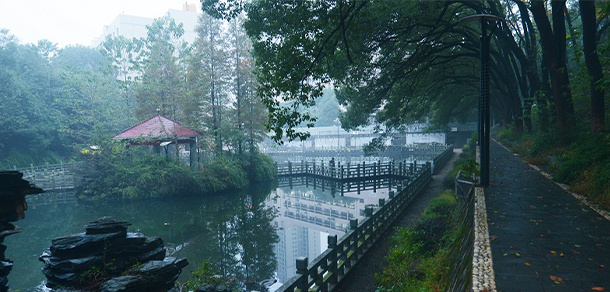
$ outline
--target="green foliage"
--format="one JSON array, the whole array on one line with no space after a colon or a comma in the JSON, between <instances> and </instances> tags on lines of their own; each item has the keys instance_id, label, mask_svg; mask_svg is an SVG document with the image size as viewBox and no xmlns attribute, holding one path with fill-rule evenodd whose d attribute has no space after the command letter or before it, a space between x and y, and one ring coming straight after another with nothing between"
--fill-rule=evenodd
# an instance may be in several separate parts
<instances>
[{"instance_id":1,"label":"green foliage","mask_svg":"<svg viewBox=\"0 0 610 292\"><path fill-rule=\"evenodd\" d=\"M182 117L181 113L184 109L184 85L185 73L179 65L179 50L185 47L184 43L180 44L179 39L184 33L183 24L177 24L173 19L157 18L147 29L147 38L140 40L144 45L142 53L145 57L142 62L141 73L141 82L137 84L135 95L136 102L135 115L140 120L144 120L156 114L158 108L161 114L179 122Z\"/></svg>"},{"instance_id":2,"label":"green foliage","mask_svg":"<svg viewBox=\"0 0 610 292\"><path fill-rule=\"evenodd\" d=\"M94 152L86 149L81 152L82 157L85 162L83 174L85 183L78 193L80 199L98 199L108 197L112 197L124 199L133 199L171 197L197 193L199 189L199 185L186 165L173 158L151 154L135 154L126 150L123 143L114 141L101 145L100 152Z\"/></svg>"},{"instance_id":3,"label":"green foliage","mask_svg":"<svg viewBox=\"0 0 610 292\"><path fill-rule=\"evenodd\" d=\"M209 194L233 190L244 189L251 183L275 180L276 168L271 158L261 153L249 154L243 157L218 156L214 159L201 164L198 171L192 172L187 164L178 161L175 157L148 153L144 147L133 147L127 150L122 142L110 141L100 145L100 150L93 150L86 148L81 151L81 157L84 161L82 174L83 178L83 185L78 192L79 199L100 199L111 197L130 200L135 199L158 198Z\"/></svg>"},{"instance_id":4,"label":"green foliage","mask_svg":"<svg viewBox=\"0 0 610 292\"><path fill-rule=\"evenodd\" d=\"M610 165L610 135L604 135L582 136L559 154L552 166L552 174L555 179L561 182L565 182L574 187L577 192L588 195L591 200L602 205L606 209L610 209L610 171L608 170Z\"/></svg>"},{"instance_id":5,"label":"green foliage","mask_svg":"<svg viewBox=\"0 0 610 292\"><path fill-rule=\"evenodd\" d=\"M386 258L388 265L377 278L379 286L376 291L402 291L406 292L413 291L447 291L450 283L449 277L453 260L451 251L456 247L460 233L459 228L454 220L457 215L455 197L449 192L440 195L432 201L417 224L413 228L399 229L393 239L395 243Z\"/></svg>"},{"instance_id":6,"label":"green foliage","mask_svg":"<svg viewBox=\"0 0 610 292\"><path fill-rule=\"evenodd\" d=\"M251 182L266 182L274 180L277 174L277 167L275 163L272 158L266 155L259 152L254 152L256 153L251 153L246 156L246 159L242 159L242 168L246 171Z\"/></svg>"},{"instance_id":7,"label":"green foliage","mask_svg":"<svg viewBox=\"0 0 610 292\"><path fill-rule=\"evenodd\" d=\"M315 105L309 109L312 115L316 117L317 119L314 126L337 126L336 120L339 115L339 104L335 95L335 91L329 88L325 88L322 95L316 101Z\"/></svg>"},{"instance_id":8,"label":"green foliage","mask_svg":"<svg viewBox=\"0 0 610 292\"><path fill-rule=\"evenodd\" d=\"M202 192L207 193L214 193L228 190L243 189L248 185L248 179L246 173L238 162L230 160L224 157L218 157L210 162L203 165L201 170L196 175L197 179L200 183Z\"/></svg>"},{"instance_id":9,"label":"green foliage","mask_svg":"<svg viewBox=\"0 0 610 292\"><path fill-rule=\"evenodd\" d=\"M474 134L470 141L470 144L464 145L462 152L457 160L454 162L453 169L447 173L443 180L443 186L448 189L453 189L455 182L455 178L461 170L465 175L469 176L473 174L478 175L479 171L479 166L476 162L475 151L476 153L476 134Z\"/></svg>"},{"instance_id":10,"label":"green foliage","mask_svg":"<svg viewBox=\"0 0 610 292\"><path fill-rule=\"evenodd\" d=\"M204 261L196 270L191 273L191 279L186 282L184 286L190 291L193 291L202 286L207 285L217 286L222 285L226 287L233 287L234 292L238 290L233 281L220 276L220 272L215 270L212 264L208 261Z\"/></svg>"},{"instance_id":11,"label":"green foliage","mask_svg":"<svg viewBox=\"0 0 610 292\"><path fill-rule=\"evenodd\" d=\"M70 46L60 49L54 44L46 40L39 41L37 45L22 45L4 29L0 33L0 101L0 144L0 159L7 167L22 167L31 164L56 163L74 154L72 145L89 145L126 126L119 112L120 97L117 93L119 86L109 69L110 65L97 50L80 46Z\"/></svg>"}]
</instances>

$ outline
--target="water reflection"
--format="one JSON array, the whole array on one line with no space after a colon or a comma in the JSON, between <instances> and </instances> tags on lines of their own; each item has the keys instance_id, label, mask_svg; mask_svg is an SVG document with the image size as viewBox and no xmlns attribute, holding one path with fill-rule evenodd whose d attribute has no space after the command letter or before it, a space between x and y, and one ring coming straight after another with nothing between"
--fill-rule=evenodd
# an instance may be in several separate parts
<instances>
[{"instance_id":1,"label":"water reflection","mask_svg":"<svg viewBox=\"0 0 610 292\"><path fill-rule=\"evenodd\" d=\"M389 180L376 180L356 182L359 186L339 183L327 180L303 177L291 178L279 182L279 186L271 195L268 204L273 206L278 212L278 216L272 222L278 229L279 242L275 245L275 252L277 256L277 277L282 283L296 275L296 257L308 257L311 261L327 249L327 235L336 235L340 238L349 228L349 220L354 219L362 219L366 205L377 205L380 198L387 199L390 191L395 191L402 182Z\"/></svg>"},{"instance_id":2,"label":"water reflection","mask_svg":"<svg viewBox=\"0 0 610 292\"><path fill-rule=\"evenodd\" d=\"M349 219L361 219L366 205L377 204L380 198L387 198L389 191L395 190L400 182L390 180L363 182L358 185L338 185L322 180L294 178L290 184L280 183L279 187L261 184L246 191L211 197L196 197L162 200L149 200L134 202L100 202L84 204L75 201L72 193L48 193L28 197L29 209L26 213L26 219L18 222L23 232L6 239L7 255L16 262L9 277L9 285L15 291L35 291L37 286L44 281L38 256L50 246L51 239L84 231L84 225L90 221L103 216L110 216L131 222L129 232L140 232L150 236L161 236L172 256L188 259L190 264L184 270L178 281L184 283L192 272L205 260L212 262L223 276L233 278L245 288L256 289L259 283L266 279L277 279L282 283L296 274L296 257L306 256L313 260L327 248L327 238L329 234L342 236L349 227Z\"/></svg>"},{"instance_id":3,"label":"water reflection","mask_svg":"<svg viewBox=\"0 0 610 292\"><path fill-rule=\"evenodd\" d=\"M136 202L109 202L90 204L82 204L72 200L64 200L71 195L50 193L32 197L29 201L30 208L26 213L26 219L19 222L23 232L6 240L7 250L6 254L16 262L9 277L9 285L15 291L32 291L45 279L40 270L42 266L37 257L50 246L52 238L84 231L84 224L102 216L111 216L131 222L129 232L140 232L150 236L161 236L175 257L188 258L190 265L184 268L178 282L185 282L192 271L205 260L212 262L223 276L234 278L238 283L257 282L266 279L273 278L276 267L274 244L279 241L272 221L275 215L273 209L265 204L265 200L273 189L269 186L258 186L247 191L212 197L185 198L168 200L151 200Z\"/></svg>"}]
</instances>

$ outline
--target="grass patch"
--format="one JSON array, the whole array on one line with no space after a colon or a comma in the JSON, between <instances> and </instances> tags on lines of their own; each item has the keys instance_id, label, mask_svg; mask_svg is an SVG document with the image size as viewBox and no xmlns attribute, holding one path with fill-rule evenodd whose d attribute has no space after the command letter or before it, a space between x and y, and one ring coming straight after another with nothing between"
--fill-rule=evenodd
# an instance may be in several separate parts
<instances>
[{"instance_id":1,"label":"grass patch","mask_svg":"<svg viewBox=\"0 0 610 292\"><path fill-rule=\"evenodd\" d=\"M377 278L379 286L376 291L380 292L391 291L419 292L424 291L445 291L449 290L451 269L455 259L451 252L459 242L460 229L456 221L457 215L456 201L452 192L448 191L440 195L432 201L416 225L410 228L398 230L396 235L392 239L395 245L390 251L386 258L388 265Z\"/></svg>"}]
</instances>

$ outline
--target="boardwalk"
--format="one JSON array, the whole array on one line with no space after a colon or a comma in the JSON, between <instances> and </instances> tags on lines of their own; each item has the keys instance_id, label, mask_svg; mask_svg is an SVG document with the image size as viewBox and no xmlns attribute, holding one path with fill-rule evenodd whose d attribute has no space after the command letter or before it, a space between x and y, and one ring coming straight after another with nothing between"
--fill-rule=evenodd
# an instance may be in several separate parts
<instances>
[{"instance_id":1,"label":"boardwalk","mask_svg":"<svg viewBox=\"0 0 610 292\"><path fill-rule=\"evenodd\" d=\"M610 221L582 203L569 193L523 162L496 143L491 144L491 154L490 186L484 189L495 280L497 291L604 291L610 291Z\"/></svg>"}]
</instances>

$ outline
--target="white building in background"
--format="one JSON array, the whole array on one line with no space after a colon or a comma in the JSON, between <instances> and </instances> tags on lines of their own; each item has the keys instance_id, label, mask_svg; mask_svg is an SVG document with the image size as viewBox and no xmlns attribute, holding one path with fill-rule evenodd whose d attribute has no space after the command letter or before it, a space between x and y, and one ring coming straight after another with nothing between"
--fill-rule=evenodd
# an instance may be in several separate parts
<instances>
[{"instance_id":1,"label":"white building in background","mask_svg":"<svg viewBox=\"0 0 610 292\"><path fill-rule=\"evenodd\" d=\"M431 131L427 130L432 126L430 123L415 123L407 126L405 131L406 137L406 145L423 144L429 144L433 143L446 144L446 131Z\"/></svg>"},{"instance_id":2,"label":"white building in background","mask_svg":"<svg viewBox=\"0 0 610 292\"><path fill-rule=\"evenodd\" d=\"M123 36L129 39L136 38L146 38L147 34L146 26L151 25L155 19L151 18L131 15L119 14L111 24L104 26L102 34L91 42L93 47L97 47L109 37ZM165 17L169 19L173 19L176 23L183 23L184 33L181 39L190 44L194 43L197 36L197 34L195 30L198 22L198 17L202 14L197 11L197 4L189 4L185 3L182 10L169 9L165 14L159 17Z\"/></svg>"}]
</instances>

